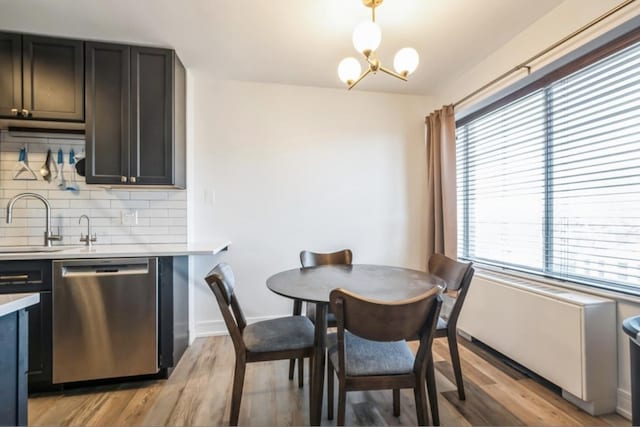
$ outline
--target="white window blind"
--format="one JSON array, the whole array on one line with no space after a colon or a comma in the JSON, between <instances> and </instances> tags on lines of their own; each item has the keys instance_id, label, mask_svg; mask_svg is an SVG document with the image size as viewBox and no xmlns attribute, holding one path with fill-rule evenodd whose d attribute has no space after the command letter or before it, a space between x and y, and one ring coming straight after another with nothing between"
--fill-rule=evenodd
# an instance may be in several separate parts
<instances>
[{"instance_id":1,"label":"white window blind","mask_svg":"<svg viewBox=\"0 0 640 427\"><path fill-rule=\"evenodd\" d=\"M457 160L459 223L459 257L530 271L550 276L605 286L621 287L637 292L640 288L640 42L628 47L558 80L546 84L518 99L466 122L457 127Z\"/></svg>"}]
</instances>

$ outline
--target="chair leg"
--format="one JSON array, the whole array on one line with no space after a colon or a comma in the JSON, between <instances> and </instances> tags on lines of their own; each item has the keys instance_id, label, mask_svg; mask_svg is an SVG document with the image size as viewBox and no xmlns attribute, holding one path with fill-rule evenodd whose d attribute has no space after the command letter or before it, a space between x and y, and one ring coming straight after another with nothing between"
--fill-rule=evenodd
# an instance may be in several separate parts
<instances>
[{"instance_id":1,"label":"chair leg","mask_svg":"<svg viewBox=\"0 0 640 427\"><path fill-rule=\"evenodd\" d=\"M243 359L242 361L237 360L236 363L234 377L231 406L230 415L230 426L238 426L238 421L242 396L246 364Z\"/></svg>"},{"instance_id":2,"label":"chair leg","mask_svg":"<svg viewBox=\"0 0 640 427\"><path fill-rule=\"evenodd\" d=\"M414 394L416 410L417 421L417 425L422 426L427 425L428 415L426 405L427 407L426 399L425 384L421 381L417 381L414 387Z\"/></svg>"},{"instance_id":3,"label":"chair leg","mask_svg":"<svg viewBox=\"0 0 640 427\"><path fill-rule=\"evenodd\" d=\"M289 380L293 380L295 365L296 359L290 359L289 368Z\"/></svg>"},{"instance_id":4,"label":"chair leg","mask_svg":"<svg viewBox=\"0 0 640 427\"><path fill-rule=\"evenodd\" d=\"M298 359L298 383L299 388L303 388L304 378L304 357L303 359L302 357Z\"/></svg>"},{"instance_id":5,"label":"chair leg","mask_svg":"<svg viewBox=\"0 0 640 427\"><path fill-rule=\"evenodd\" d=\"M458 350L457 339L457 333L455 329L450 329L447 334L448 338L448 343L457 387L459 400L465 400L465 397L463 379L461 369L461 364Z\"/></svg>"},{"instance_id":6,"label":"chair leg","mask_svg":"<svg viewBox=\"0 0 640 427\"><path fill-rule=\"evenodd\" d=\"M398 389L393 389L393 414L396 418L400 416L400 390Z\"/></svg>"},{"instance_id":7,"label":"chair leg","mask_svg":"<svg viewBox=\"0 0 640 427\"><path fill-rule=\"evenodd\" d=\"M346 401L346 392L345 388L343 384L339 384L338 391L338 405L337 426L345 426Z\"/></svg>"},{"instance_id":8,"label":"chair leg","mask_svg":"<svg viewBox=\"0 0 640 427\"><path fill-rule=\"evenodd\" d=\"M428 390L429 405L431 409L432 421L432 425L440 425L439 416L438 399L438 395L436 386L435 373L435 369L432 357L430 359L427 363L426 379L426 383Z\"/></svg>"},{"instance_id":9,"label":"chair leg","mask_svg":"<svg viewBox=\"0 0 640 427\"><path fill-rule=\"evenodd\" d=\"M328 420L333 420L334 404L334 375L331 363L328 359L327 361L327 412Z\"/></svg>"},{"instance_id":10,"label":"chair leg","mask_svg":"<svg viewBox=\"0 0 640 427\"><path fill-rule=\"evenodd\" d=\"M294 300L293 309L293 313L291 313L295 316L301 315L302 307L302 301L300 300ZM295 359L290 359L289 370L289 380L293 380L295 365ZM299 385L300 388L303 385ZM299 373L299 378L301 378L300 375Z\"/></svg>"}]
</instances>

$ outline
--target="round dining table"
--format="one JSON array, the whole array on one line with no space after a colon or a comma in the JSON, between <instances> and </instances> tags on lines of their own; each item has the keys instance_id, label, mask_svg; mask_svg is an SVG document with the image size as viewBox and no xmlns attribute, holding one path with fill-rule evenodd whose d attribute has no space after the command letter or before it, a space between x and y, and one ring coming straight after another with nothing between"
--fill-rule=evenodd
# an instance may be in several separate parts
<instances>
[{"instance_id":1,"label":"round dining table","mask_svg":"<svg viewBox=\"0 0 640 427\"><path fill-rule=\"evenodd\" d=\"M310 425L320 425L323 393L327 324L327 316L330 292L337 288L343 288L367 298L388 302L403 300L418 296L435 287L445 289L446 283L436 276L420 271L397 267L374 265L327 265L308 268L298 268L277 273L267 279L267 287L276 294L289 298L316 304L314 350L312 362L310 387Z\"/></svg>"}]
</instances>

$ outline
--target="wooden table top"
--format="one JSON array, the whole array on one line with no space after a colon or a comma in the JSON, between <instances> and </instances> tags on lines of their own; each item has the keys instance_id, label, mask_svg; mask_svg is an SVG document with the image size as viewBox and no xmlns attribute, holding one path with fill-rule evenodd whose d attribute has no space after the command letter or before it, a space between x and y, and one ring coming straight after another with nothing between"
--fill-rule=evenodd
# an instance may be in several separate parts
<instances>
[{"instance_id":1,"label":"wooden table top","mask_svg":"<svg viewBox=\"0 0 640 427\"><path fill-rule=\"evenodd\" d=\"M376 265L356 265L330 265L307 268L301 268L284 271L276 274L267 279L267 285L270 290L280 295L309 302L328 303L331 290L338 288L343 288L368 298L388 302L408 299L419 295L437 286L445 289L445 282L436 276L420 271L396 267Z\"/></svg>"}]
</instances>

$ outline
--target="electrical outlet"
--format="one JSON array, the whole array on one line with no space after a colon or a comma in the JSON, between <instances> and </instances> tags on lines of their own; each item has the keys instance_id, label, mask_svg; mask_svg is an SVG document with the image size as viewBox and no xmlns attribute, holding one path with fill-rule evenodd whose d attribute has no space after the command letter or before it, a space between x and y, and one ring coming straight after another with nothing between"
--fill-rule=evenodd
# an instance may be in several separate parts
<instances>
[{"instance_id":1,"label":"electrical outlet","mask_svg":"<svg viewBox=\"0 0 640 427\"><path fill-rule=\"evenodd\" d=\"M137 225L138 223L138 211L136 210L132 210L128 211L121 211L121 224L126 225Z\"/></svg>"}]
</instances>

